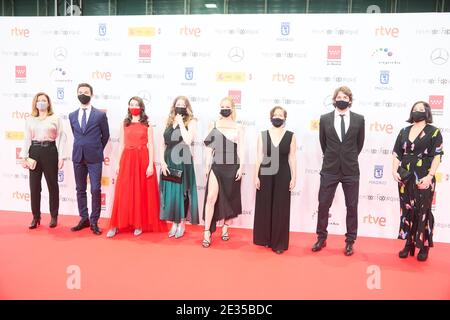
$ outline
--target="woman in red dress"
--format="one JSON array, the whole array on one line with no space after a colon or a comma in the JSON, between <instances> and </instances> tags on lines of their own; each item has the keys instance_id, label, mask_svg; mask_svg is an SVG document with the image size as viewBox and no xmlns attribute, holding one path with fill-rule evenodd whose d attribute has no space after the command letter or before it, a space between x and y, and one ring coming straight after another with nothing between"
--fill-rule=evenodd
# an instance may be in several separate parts
<instances>
[{"instance_id":1,"label":"woman in red dress","mask_svg":"<svg viewBox=\"0 0 450 320\"><path fill-rule=\"evenodd\" d=\"M140 97L133 97L129 100L127 115L121 127L121 134L119 152L120 162L116 172L118 175L116 184L114 201L110 223L110 229L107 234L107 237L112 237L116 235L119 230L125 230L134 229L134 235L138 237L143 231L158 232L167 230L166 223L159 219L159 211L160 207L159 196L159 192L154 162L153 130L145 113L145 107L143 101Z\"/></svg>"}]
</instances>

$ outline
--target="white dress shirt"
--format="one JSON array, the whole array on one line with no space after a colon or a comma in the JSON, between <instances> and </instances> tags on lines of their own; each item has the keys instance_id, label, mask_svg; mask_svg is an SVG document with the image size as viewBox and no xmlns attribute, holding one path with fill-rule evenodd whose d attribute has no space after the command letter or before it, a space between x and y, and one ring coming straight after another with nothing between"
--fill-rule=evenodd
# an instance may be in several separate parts
<instances>
[{"instance_id":1,"label":"white dress shirt","mask_svg":"<svg viewBox=\"0 0 450 320\"><path fill-rule=\"evenodd\" d=\"M92 108L91 104L86 107L86 125L88 122L89 118ZM82 107L80 107L78 117L79 124L81 128L81 124L82 118L84 112L83 111L84 108Z\"/></svg>"},{"instance_id":2,"label":"white dress shirt","mask_svg":"<svg viewBox=\"0 0 450 320\"><path fill-rule=\"evenodd\" d=\"M340 115L343 114L344 114L345 132L346 133L347 133L350 123L350 110L348 109L343 113L338 112L338 110L335 110L334 115L334 127L339 138L342 143L341 130L341 119Z\"/></svg>"}]
</instances>

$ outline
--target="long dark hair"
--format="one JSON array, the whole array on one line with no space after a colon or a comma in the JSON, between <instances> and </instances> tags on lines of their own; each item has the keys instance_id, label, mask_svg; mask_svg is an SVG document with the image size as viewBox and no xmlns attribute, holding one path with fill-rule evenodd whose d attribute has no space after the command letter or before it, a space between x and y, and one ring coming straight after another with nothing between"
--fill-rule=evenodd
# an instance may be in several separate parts
<instances>
[{"instance_id":1,"label":"long dark hair","mask_svg":"<svg viewBox=\"0 0 450 320\"><path fill-rule=\"evenodd\" d=\"M139 122L147 126L148 128L149 124L148 121L148 117L145 112L145 106L143 101L142 98L138 97L139 96L134 96L128 101L128 106L130 106L131 101L134 100L138 102L140 109L140 117ZM130 125L132 120L132 115L130 112L129 107L127 110L127 115L125 119L124 120L124 126L126 127Z\"/></svg>"}]
</instances>

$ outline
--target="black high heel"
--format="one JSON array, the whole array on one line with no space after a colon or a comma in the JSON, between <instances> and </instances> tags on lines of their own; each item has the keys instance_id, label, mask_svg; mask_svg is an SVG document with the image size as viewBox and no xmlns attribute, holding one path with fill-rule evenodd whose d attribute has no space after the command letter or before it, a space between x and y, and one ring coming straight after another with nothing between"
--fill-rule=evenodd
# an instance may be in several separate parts
<instances>
[{"instance_id":1,"label":"black high heel","mask_svg":"<svg viewBox=\"0 0 450 320\"><path fill-rule=\"evenodd\" d=\"M229 225L224 223L223 227L222 228L222 233L221 238L223 241L227 241L231 238L229 236L228 229Z\"/></svg>"},{"instance_id":2,"label":"black high heel","mask_svg":"<svg viewBox=\"0 0 450 320\"><path fill-rule=\"evenodd\" d=\"M51 228L55 228L57 225L57 217L51 217L51 220L49 226Z\"/></svg>"},{"instance_id":3,"label":"black high heel","mask_svg":"<svg viewBox=\"0 0 450 320\"><path fill-rule=\"evenodd\" d=\"M417 256L417 260L420 261L426 261L428 257L429 247L425 247L421 249L420 249L418 254Z\"/></svg>"},{"instance_id":4,"label":"black high heel","mask_svg":"<svg viewBox=\"0 0 450 320\"><path fill-rule=\"evenodd\" d=\"M33 219L29 227L29 229L33 229L37 228L38 225L39 227L40 223L40 218L33 218Z\"/></svg>"},{"instance_id":5,"label":"black high heel","mask_svg":"<svg viewBox=\"0 0 450 320\"><path fill-rule=\"evenodd\" d=\"M412 243L408 242L404 245L406 246L400 251L399 252L399 258L407 258L409 253L410 256L414 256L415 252L415 245Z\"/></svg>"}]
</instances>

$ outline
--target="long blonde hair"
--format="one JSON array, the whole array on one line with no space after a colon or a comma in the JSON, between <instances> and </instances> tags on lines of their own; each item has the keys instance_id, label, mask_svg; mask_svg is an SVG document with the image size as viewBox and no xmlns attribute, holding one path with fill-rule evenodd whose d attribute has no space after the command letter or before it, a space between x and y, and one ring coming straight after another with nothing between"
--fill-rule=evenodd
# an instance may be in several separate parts
<instances>
[{"instance_id":1,"label":"long blonde hair","mask_svg":"<svg viewBox=\"0 0 450 320\"><path fill-rule=\"evenodd\" d=\"M231 104L231 108L232 114L231 112L231 117L233 121L236 121L236 108L235 104L233 100L230 96L226 96L228 97L223 98L220 102L221 105L223 101L229 101ZM221 119L225 118L221 116Z\"/></svg>"},{"instance_id":2,"label":"long blonde hair","mask_svg":"<svg viewBox=\"0 0 450 320\"><path fill-rule=\"evenodd\" d=\"M183 100L186 106L187 115L183 116L183 121L185 126L187 127L189 123L194 117L191 104L190 103L189 99L185 96L177 96L174 100L170 109L169 115L167 120L166 127L167 128L173 125L176 114L175 105L176 107L176 102L181 99Z\"/></svg>"},{"instance_id":3,"label":"long blonde hair","mask_svg":"<svg viewBox=\"0 0 450 320\"><path fill-rule=\"evenodd\" d=\"M54 114L52 107L51 100L49 96L45 93L43 92L39 92L33 97L32 104L32 110L31 115L34 117L38 117L39 115L39 111L37 108L37 103L38 97L43 95L44 96L47 98L48 103L47 112L47 116L50 116Z\"/></svg>"}]
</instances>

